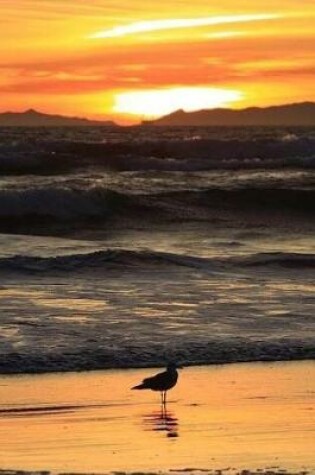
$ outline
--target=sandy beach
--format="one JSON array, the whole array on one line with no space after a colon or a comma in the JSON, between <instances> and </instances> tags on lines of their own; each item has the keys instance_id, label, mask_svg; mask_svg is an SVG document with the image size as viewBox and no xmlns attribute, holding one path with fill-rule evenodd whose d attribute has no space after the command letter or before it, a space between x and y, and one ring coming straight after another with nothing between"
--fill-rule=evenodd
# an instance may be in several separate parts
<instances>
[{"instance_id":1,"label":"sandy beach","mask_svg":"<svg viewBox=\"0 0 315 475\"><path fill-rule=\"evenodd\" d=\"M0 380L0 465L1 469L36 471L102 473L113 471L136 472L180 471L193 468L207 471L221 470L231 473L244 470L277 472L284 470L294 473L315 473L314 438L315 426L314 422L315 366L314 362L254 363L184 368L176 388L170 393L166 413L161 410L158 394L150 391L132 392L129 388L157 370L155 369L107 371L44 375L2 376Z\"/></svg>"}]
</instances>

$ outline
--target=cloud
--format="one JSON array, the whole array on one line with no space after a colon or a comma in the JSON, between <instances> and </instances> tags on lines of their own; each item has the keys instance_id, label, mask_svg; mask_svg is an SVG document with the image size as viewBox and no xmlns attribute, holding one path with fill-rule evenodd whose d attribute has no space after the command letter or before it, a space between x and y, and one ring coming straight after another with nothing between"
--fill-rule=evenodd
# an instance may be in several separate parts
<instances>
[{"instance_id":1,"label":"cloud","mask_svg":"<svg viewBox=\"0 0 315 475\"><path fill-rule=\"evenodd\" d=\"M258 14L226 15L222 16L216 16L197 18L176 19L154 20L137 22L100 31L92 34L89 38L94 39L111 38L122 37L128 35L164 30L178 29L199 27L212 26L233 23L238 23L278 19L284 16L279 14L260 13Z\"/></svg>"}]
</instances>

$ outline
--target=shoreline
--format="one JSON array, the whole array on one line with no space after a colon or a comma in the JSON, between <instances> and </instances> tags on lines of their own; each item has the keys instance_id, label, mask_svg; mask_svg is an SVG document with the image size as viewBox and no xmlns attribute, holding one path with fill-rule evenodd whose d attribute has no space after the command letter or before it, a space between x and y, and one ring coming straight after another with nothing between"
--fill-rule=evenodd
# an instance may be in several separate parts
<instances>
[{"instance_id":1,"label":"shoreline","mask_svg":"<svg viewBox=\"0 0 315 475\"><path fill-rule=\"evenodd\" d=\"M143 364L132 366L115 366L89 367L80 369L40 370L18 371L7 372L0 369L0 378L2 377L37 376L53 375L76 374L99 372L122 371L130 371L154 369L161 370L165 367L166 363L161 364L159 363L150 363L149 365ZM197 368L235 365L256 364L288 363L311 362L309 363L315 362L315 357L302 356L299 358L292 358L280 357L280 359L272 359L267 357L264 359L242 359L230 361L220 361L204 362L200 361L189 363L180 364L185 368Z\"/></svg>"}]
</instances>

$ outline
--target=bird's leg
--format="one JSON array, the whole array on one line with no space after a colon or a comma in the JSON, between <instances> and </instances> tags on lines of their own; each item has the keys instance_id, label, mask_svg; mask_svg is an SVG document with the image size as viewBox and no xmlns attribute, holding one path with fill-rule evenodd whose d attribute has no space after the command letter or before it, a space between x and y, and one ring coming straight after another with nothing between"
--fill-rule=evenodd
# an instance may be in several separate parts
<instances>
[{"instance_id":1,"label":"bird's leg","mask_svg":"<svg viewBox=\"0 0 315 475\"><path fill-rule=\"evenodd\" d=\"M161 393L161 405L163 409L164 400L163 402L163 391L161 391L160 395Z\"/></svg>"},{"instance_id":2,"label":"bird's leg","mask_svg":"<svg viewBox=\"0 0 315 475\"><path fill-rule=\"evenodd\" d=\"M166 399L166 391L163 391L163 405L165 409Z\"/></svg>"},{"instance_id":3,"label":"bird's leg","mask_svg":"<svg viewBox=\"0 0 315 475\"><path fill-rule=\"evenodd\" d=\"M162 413L162 419L164 420L166 417L166 407L165 405L166 393L164 390L162 393L162 407L161 405Z\"/></svg>"}]
</instances>

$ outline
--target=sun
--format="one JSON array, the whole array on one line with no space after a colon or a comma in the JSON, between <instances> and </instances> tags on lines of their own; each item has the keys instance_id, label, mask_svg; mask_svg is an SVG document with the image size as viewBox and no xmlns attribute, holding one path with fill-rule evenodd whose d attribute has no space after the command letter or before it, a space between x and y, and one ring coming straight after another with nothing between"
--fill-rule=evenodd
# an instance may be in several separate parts
<instances>
[{"instance_id":1,"label":"sun","mask_svg":"<svg viewBox=\"0 0 315 475\"><path fill-rule=\"evenodd\" d=\"M156 117L168 114L178 109L182 109L188 112L205 109L228 106L232 103L243 99L243 93L239 91L235 90L219 88L201 87L179 87L177 88L155 89L136 91L124 92L116 94L113 110L117 113L128 114L149 117Z\"/></svg>"}]
</instances>

